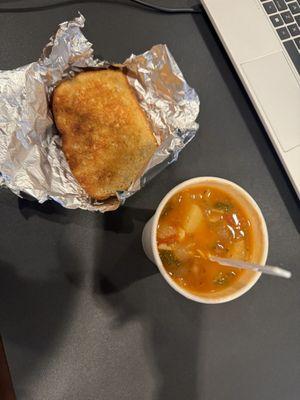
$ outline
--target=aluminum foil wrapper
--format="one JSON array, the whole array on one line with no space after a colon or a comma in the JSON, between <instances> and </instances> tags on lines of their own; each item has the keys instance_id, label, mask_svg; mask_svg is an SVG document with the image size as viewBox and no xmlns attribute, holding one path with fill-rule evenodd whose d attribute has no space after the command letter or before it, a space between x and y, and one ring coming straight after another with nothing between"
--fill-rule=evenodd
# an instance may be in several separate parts
<instances>
[{"instance_id":1,"label":"aluminum foil wrapper","mask_svg":"<svg viewBox=\"0 0 300 400\"><path fill-rule=\"evenodd\" d=\"M88 196L75 179L71 172L61 147L61 139L54 125L49 104L51 94L56 85L86 68L106 68L111 65L107 62L94 59L92 46L81 31L86 21L81 14L74 20L60 24L58 29L44 49L40 59L28 65L9 71L0 71L0 186L8 188L18 196L33 198L42 203L49 199L54 200L67 208L80 208L92 211L106 211L115 209L127 198L133 194L162 169L177 159L179 153L194 136L199 126L195 121L199 112L199 100L195 91L189 87L175 61L165 45L157 45L140 56L132 55L121 65L127 68L129 82L135 91L141 106L146 113L150 121L159 146L143 173L131 186L127 191L116 193L116 197L102 202L95 201Z\"/></svg>"}]
</instances>

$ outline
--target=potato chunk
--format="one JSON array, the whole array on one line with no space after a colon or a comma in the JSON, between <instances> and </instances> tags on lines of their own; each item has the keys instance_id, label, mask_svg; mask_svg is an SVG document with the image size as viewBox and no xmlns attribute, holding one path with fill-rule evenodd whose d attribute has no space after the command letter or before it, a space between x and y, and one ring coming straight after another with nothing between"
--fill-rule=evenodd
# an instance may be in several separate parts
<instances>
[{"instance_id":1,"label":"potato chunk","mask_svg":"<svg viewBox=\"0 0 300 400\"><path fill-rule=\"evenodd\" d=\"M244 240L241 240L234 243L233 244L231 250L231 258L239 260L244 260L246 255L246 248Z\"/></svg>"},{"instance_id":2,"label":"potato chunk","mask_svg":"<svg viewBox=\"0 0 300 400\"><path fill-rule=\"evenodd\" d=\"M196 204L192 204L189 208L183 223L183 229L187 232L185 233L191 234L195 232L203 223L204 221L204 217L200 207Z\"/></svg>"}]
</instances>

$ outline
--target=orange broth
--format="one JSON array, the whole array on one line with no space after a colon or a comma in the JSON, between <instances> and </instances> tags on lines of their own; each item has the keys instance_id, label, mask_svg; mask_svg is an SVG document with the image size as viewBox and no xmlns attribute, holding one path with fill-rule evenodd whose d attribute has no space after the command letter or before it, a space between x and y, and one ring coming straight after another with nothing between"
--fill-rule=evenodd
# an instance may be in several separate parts
<instances>
[{"instance_id":1,"label":"orange broth","mask_svg":"<svg viewBox=\"0 0 300 400\"><path fill-rule=\"evenodd\" d=\"M190 186L175 194L167 203L160 216L157 231L157 243L161 260L166 270L175 282L185 289L193 293L206 295L215 292L220 291L240 278L244 271L239 269L222 266L208 259L209 255L227 258L233 258L246 261L250 260L253 247L253 234L250 221L247 217L246 213L240 206L234 198L219 188L203 186Z\"/></svg>"}]
</instances>

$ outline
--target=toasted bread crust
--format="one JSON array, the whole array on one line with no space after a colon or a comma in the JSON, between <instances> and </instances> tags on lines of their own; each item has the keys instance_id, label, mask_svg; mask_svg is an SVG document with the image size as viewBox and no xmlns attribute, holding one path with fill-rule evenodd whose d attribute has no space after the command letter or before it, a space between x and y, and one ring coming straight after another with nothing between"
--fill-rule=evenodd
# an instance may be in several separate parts
<instances>
[{"instance_id":1,"label":"toasted bread crust","mask_svg":"<svg viewBox=\"0 0 300 400\"><path fill-rule=\"evenodd\" d=\"M127 190L131 184L141 173L155 151L157 144L149 123L135 96L128 82L125 74L120 70L109 70L90 71L82 72L71 79L64 81L54 90L52 105L53 113L56 125L62 137L62 147L72 172L79 183L92 198L102 200L115 195L116 191Z\"/></svg>"}]
</instances>

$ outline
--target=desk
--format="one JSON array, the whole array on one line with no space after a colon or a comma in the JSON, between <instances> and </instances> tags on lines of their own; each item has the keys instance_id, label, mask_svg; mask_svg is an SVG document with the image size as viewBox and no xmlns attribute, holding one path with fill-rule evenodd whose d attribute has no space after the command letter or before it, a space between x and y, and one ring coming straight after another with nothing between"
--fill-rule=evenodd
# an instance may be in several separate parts
<instances>
[{"instance_id":1,"label":"desk","mask_svg":"<svg viewBox=\"0 0 300 400\"><path fill-rule=\"evenodd\" d=\"M198 91L201 99L200 128L196 137L181 154L178 161L164 171L116 212L103 215L65 209L53 203L41 205L22 200L5 190L0 191L0 325L17 397L22 400L298 400L300 391L300 335L299 210L293 191L264 131L207 18L203 15L162 15L120 2L105 1L75 4L25 13L0 13L0 69L11 69L37 59L45 43L60 22L73 18L79 9L87 19L85 33L94 46L96 55L118 63L132 53L139 54L157 43L167 43L190 85ZM143 254L140 241L143 226L167 191L185 179L203 175L214 175L232 180L243 186L257 201L266 217L270 239L269 263L285 266L294 273L293 279L287 281L267 276L262 277L252 290L237 301L217 306L200 305L189 301L173 291ZM37 1L20 0L9 3L15 6L41 4ZM8 5L1 1L0 8Z\"/></svg>"}]
</instances>

